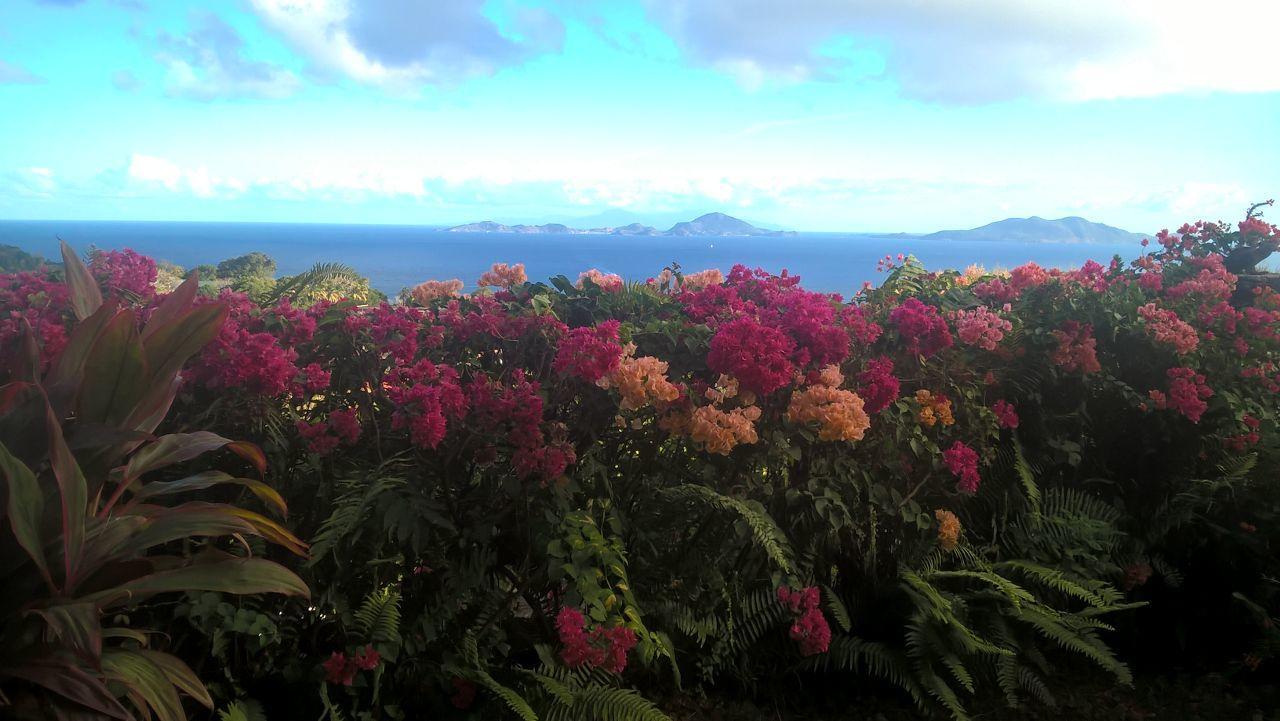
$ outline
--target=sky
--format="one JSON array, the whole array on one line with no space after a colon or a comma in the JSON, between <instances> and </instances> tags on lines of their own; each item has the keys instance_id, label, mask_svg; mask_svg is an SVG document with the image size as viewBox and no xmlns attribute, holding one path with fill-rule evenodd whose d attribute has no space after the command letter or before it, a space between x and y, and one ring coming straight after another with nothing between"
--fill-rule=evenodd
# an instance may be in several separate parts
<instances>
[{"instance_id":1,"label":"sky","mask_svg":"<svg viewBox=\"0 0 1280 721\"><path fill-rule=\"evenodd\" d=\"M209 0L1 0L0 10L0 218L453 224L489 219L510 222L667 219L718 210L761 224L810 231L924 231L971 227L1005 217L1077 215L1144 233L1199 218L1235 219L1250 202L1280 195L1280 3L1234 0L666 0L591 2L583 0Z\"/></svg>"}]
</instances>

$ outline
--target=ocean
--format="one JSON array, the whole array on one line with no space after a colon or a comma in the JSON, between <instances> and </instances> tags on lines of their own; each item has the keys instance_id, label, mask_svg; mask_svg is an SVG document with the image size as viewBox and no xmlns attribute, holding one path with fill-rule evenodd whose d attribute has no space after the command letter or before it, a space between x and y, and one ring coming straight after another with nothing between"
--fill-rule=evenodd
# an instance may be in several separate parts
<instances>
[{"instance_id":1,"label":"ocean","mask_svg":"<svg viewBox=\"0 0 1280 721\"><path fill-rule=\"evenodd\" d=\"M715 267L727 272L736 263L800 275L804 286L812 290L852 294L866 281L879 282L876 262L886 254L912 253L930 269L963 268L975 262L989 268L1016 266L1031 260L1047 267L1075 267L1092 258L1105 264L1115 253L1127 260L1137 257L1142 250L1137 243L1044 243L940 240L901 234L849 233L805 233L781 237L693 237L453 233L425 226L298 224L65 221L0 221L0 242L57 260L60 237L79 250L126 248L185 267L217 262L253 251L262 251L276 260L279 274L296 274L319 262L344 262L370 278L372 286L391 296L424 280L460 278L470 287L493 262L524 263L531 280L544 280L559 273L575 279L578 273L591 267L641 282L675 260L688 272Z\"/></svg>"}]
</instances>

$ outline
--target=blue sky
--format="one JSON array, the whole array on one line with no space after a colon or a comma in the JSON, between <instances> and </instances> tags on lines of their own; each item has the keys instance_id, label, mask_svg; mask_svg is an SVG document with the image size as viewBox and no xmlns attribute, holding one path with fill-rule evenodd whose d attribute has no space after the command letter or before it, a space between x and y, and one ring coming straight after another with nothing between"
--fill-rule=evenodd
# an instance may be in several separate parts
<instances>
[{"instance_id":1,"label":"blue sky","mask_svg":"<svg viewBox=\"0 0 1280 721\"><path fill-rule=\"evenodd\" d=\"M621 211L649 220L718 209L762 223L807 230L928 230L973 226L1007 216L1077 215L1144 232L1196 218L1235 218L1250 201L1280 195L1280 62L1274 51L1280 8L1250 0L1128 0L914 0L635 0L631 2L344 0L4 0L0 16L0 218L456 223L485 219L544 222Z\"/></svg>"}]
</instances>

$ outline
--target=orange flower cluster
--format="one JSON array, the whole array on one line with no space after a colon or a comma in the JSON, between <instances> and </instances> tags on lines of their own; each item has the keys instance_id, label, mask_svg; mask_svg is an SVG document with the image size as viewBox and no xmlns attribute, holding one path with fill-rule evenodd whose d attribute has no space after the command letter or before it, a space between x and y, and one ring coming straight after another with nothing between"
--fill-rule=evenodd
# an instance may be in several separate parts
<instances>
[{"instance_id":1,"label":"orange flower cluster","mask_svg":"<svg viewBox=\"0 0 1280 721\"><path fill-rule=\"evenodd\" d=\"M961 530L961 525L957 516L949 510L937 509L934 514L938 524L938 543L943 550L950 551L957 547Z\"/></svg>"},{"instance_id":2,"label":"orange flower cluster","mask_svg":"<svg viewBox=\"0 0 1280 721\"><path fill-rule=\"evenodd\" d=\"M816 380L816 384L832 388L838 388L843 384L844 378L837 365L832 364L826 366L821 369Z\"/></svg>"},{"instance_id":3,"label":"orange flower cluster","mask_svg":"<svg viewBox=\"0 0 1280 721\"><path fill-rule=\"evenodd\" d=\"M752 391L740 390L739 381L735 378L726 374L721 374L717 380L715 386L707 389L703 394L706 399L715 404L722 403L726 400L738 397L743 405L753 405L757 399Z\"/></svg>"},{"instance_id":4,"label":"orange flower cluster","mask_svg":"<svg viewBox=\"0 0 1280 721\"><path fill-rule=\"evenodd\" d=\"M930 391L922 389L915 392L915 399L920 408L918 416L919 422L926 427L934 427L939 421L945 426L953 425L955 421L950 400L943 396L933 396Z\"/></svg>"},{"instance_id":5,"label":"orange flower cluster","mask_svg":"<svg viewBox=\"0 0 1280 721\"><path fill-rule=\"evenodd\" d=\"M508 288L524 284L527 280L527 275L525 271L525 267L522 263L510 265L503 263L494 263L490 270L483 273L476 284L480 287L491 287Z\"/></svg>"},{"instance_id":6,"label":"orange flower cluster","mask_svg":"<svg viewBox=\"0 0 1280 721\"><path fill-rule=\"evenodd\" d=\"M607 292L620 292L623 288L624 282L621 276L614 274L607 274L595 268L592 268L580 273L575 286L580 289L585 288L585 281L589 279L594 285Z\"/></svg>"},{"instance_id":7,"label":"orange flower cluster","mask_svg":"<svg viewBox=\"0 0 1280 721\"><path fill-rule=\"evenodd\" d=\"M459 296L465 284L459 279L452 279L447 281L428 280L414 287L410 292L412 298L421 305L426 305L439 298Z\"/></svg>"},{"instance_id":8,"label":"orange flower cluster","mask_svg":"<svg viewBox=\"0 0 1280 721\"><path fill-rule=\"evenodd\" d=\"M786 416L787 420L796 423L816 422L820 425L819 438L826 441L854 441L862 439L870 424L869 418L864 410L864 402L856 393L826 385L814 385L792 394Z\"/></svg>"},{"instance_id":9,"label":"orange flower cluster","mask_svg":"<svg viewBox=\"0 0 1280 721\"><path fill-rule=\"evenodd\" d=\"M718 269L712 268L683 276L681 289L687 291L694 291L703 289L710 286L717 286L723 284L725 279L723 273Z\"/></svg>"},{"instance_id":10,"label":"orange flower cluster","mask_svg":"<svg viewBox=\"0 0 1280 721\"><path fill-rule=\"evenodd\" d=\"M708 452L726 455L738 445L755 443L759 440L753 423L761 416L760 407L748 406L725 411L712 406L703 406L695 409L689 417L688 430L690 437Z\"/></svg>"},{"instance_id":11,"label":"orange flower cluster","mask_svg":"<svg viewBox=\"0 0 1280 721\"><path fill-rule=\"evenodd\" d=\"M629 343L617 368L607 374L596 383L601 387L617 389L622 398L620 405L621 410L637 410L649 405L671 403L680 397L680 390L666 378L668 363L652 356L634 357L635 345Z\"/></svg>"}]
</instances>

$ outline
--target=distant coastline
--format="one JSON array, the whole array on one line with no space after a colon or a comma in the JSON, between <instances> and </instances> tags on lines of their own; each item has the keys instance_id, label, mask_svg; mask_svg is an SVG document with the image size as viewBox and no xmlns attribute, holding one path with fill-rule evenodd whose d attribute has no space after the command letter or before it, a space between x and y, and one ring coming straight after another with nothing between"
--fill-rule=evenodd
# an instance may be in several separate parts
<instances>
[{"instance_id":1,"label":"distant coastline","mask_svg":"<svg viewBox=\"0 0 1280 721\"><path fill-rule=\"evenodd\" d=\"M508 225L490 221L466 224L447 228L447 232L468 233L547 234L637 236L729 237L747 237L796 235L796 231L776 231L759 228L747 222L719 212L712 212L689 221L677 223L665 231L638 222L616 227L600 227L588 229L573 228L559 223L552 223L537 225L520 224Z\"/></svg>"}]
</instances>

